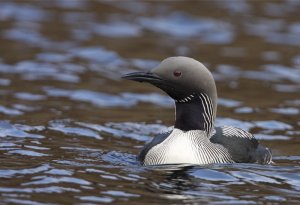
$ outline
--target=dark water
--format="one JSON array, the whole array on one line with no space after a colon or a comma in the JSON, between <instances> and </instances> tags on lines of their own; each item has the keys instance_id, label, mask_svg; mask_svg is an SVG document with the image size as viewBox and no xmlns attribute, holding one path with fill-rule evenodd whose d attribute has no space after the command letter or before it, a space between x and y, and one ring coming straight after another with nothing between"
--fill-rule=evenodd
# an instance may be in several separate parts
<instances>
[{"instance_id":1,"label":"dark water","mask_svg":"<svg viewBox=\"0 0 300 205\"><path fill-rule=\"evenodd\" d=\"M214 204L298 204L300 200L300 92L300 1L183 1L163 3L159 2L53 0L29 1L0 0L0 204L187 204L209 203ZM135 158L141 147L155 135L173 124L174 119L173 102L164 94L154 87L121 80L120 75L131 71L151 69L167 56L183 55L193 57L205 63L213 73L218 87L219 100L217 125L231 125L251 131L262 143L273 150L275 165L242 164L178 167L140 167Z\"/></svg>"}]
</instances>

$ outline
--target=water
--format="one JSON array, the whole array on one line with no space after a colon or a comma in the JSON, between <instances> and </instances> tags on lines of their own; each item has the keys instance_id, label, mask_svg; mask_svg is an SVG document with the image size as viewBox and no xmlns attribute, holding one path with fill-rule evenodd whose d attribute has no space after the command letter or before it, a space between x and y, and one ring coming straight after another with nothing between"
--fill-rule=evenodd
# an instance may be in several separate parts
<instances>
[{"instance_id":1,"label":"water","mask_svg":"<svg viewBox=\"0 0 300 205\"><path fill-rule=\"evenodd\" d=\"M27 1L1 0L0 5L0 195L0 204L195 204L199 203L220 204L293 204L299 204L300 176L300 120L300 54L299 49L300 43L299 1L266 2L252 1L224 1L141 2L77 1L62 0L48 1ZM216 80L219 98L217 125L231 125L251 131L265 145L273 150L275 165L235 164L200 166L163 166L141 167L135 158L142 146L154 136L173 125L174 118L173 103L164 93L146 84L138 84L120 79L121 75L132 71L149 70L165 58L173 55L184 55L196 58L209 67Z\"/></svg>"}]
</instances>

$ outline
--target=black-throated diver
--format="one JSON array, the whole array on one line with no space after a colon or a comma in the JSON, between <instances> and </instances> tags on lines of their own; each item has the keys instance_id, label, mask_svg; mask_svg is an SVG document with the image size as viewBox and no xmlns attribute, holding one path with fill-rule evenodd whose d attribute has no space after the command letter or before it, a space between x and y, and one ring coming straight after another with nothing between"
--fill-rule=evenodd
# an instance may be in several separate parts
<instances>
[{"instance_id":1,"label":"black-throated diver","mask_svg":"<svg viewBox=\"0 0 300 205\"><path fill-rule=\"evenodd\" d=\"M272 155L269 149L259 144L252 134L241 129L229 126L218 127L214 127L214 123L217 109L217 91L214 79L210 71L201 63L191 58L179 56L180 57L170 57L164 60L155 68L149 72L135 72L124 75L123 78L140 82L146 82L151 83L165 92L175 100L176 121L172 131L158 135L149 143L145 145L138 156L138 160L144 165L173 164L200 164L223 163L257 163L268 164L272 162Z\"/></svg>"}]
</instances>

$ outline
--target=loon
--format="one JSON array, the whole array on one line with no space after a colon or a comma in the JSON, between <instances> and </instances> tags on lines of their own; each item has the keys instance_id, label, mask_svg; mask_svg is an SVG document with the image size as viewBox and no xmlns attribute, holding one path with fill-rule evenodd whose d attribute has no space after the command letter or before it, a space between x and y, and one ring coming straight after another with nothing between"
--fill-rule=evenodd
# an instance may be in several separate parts
<instances>
[{"instance_id":1,"label":"loon","mask_svg":"<svg viewBox=\"0 0 300 205\"><path fill-rule=\"evenodd\" d=\"M214 127L214 122L216 117L217 105L217 91L214 79L210 71L201 63L193 58L179 56L177 57L170 57L164 60L156 67L149 72L134 72L121 76L125 79L141 82L147 82L159 88L169 95L175 102L175 124L173 130L154 137L152 141L144 146L137 158L144 165L177 164L198 164L229 163L249 163L272 164L272 155L270 149L260 145L253 135L239 128L230 126Z\"/></svg>"}]
</instances>

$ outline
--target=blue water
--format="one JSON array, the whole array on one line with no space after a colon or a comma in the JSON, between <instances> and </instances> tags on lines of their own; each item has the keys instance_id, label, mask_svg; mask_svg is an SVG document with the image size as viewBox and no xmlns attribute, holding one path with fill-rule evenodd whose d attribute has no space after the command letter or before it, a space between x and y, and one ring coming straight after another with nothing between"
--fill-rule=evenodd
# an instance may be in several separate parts
<instances>
[{"instance_id":1,"label":"blue water","mask_svg":"<svg viewBox=\"0 0 300 205\"><path fill-rule=\"evenodd\" d=\"M142 2L74 1L65 0L55 1L10 1L0 1L0 177L0 204L180 204L298 204L300 185L300 153L299 149L300 125L300 51L300 24L298 20L299 1L267 2L252 1L168 2ZM120 79L121 75L133 71L148 70L156 66L162 59L176 55L186 55L201 61L211 70L216 81L219 99L216 126L231 125L251 132L263 144L271 148L274 156L272 165L246 164L218 164L203 166L180 165L142 167L135 157L143 145L159 133L171 129L174 122L174 104L171 99L158 89L146 84L138 84Z\"/></svg>"}]
</instances>

